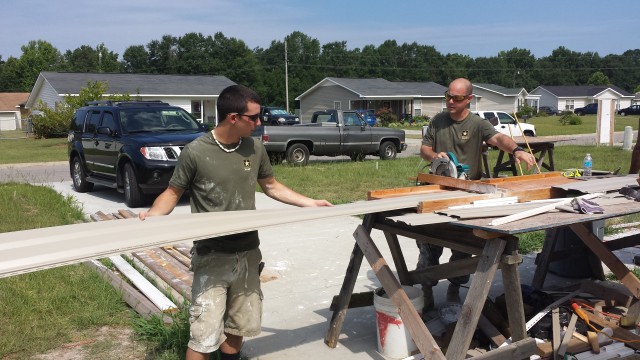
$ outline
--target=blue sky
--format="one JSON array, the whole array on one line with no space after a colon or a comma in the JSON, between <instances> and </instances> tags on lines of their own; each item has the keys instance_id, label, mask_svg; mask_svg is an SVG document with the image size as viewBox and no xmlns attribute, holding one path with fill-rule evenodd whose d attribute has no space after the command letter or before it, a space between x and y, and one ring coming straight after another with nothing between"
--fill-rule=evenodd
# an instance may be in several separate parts
<instances>
[{"instance_id":1,"label":"blue sky","mask_svg":"<svg viewBox=\"0 0 640 360\"><path fill-rule=\"evenodd\" d=\"M346 41L349 50L371 44L377 46L389 39L396 40L398 44L415 42L433 46L441 53L459 53L473 57L492 56L515 47L528 49L537 57L547 56L560 45L577 52L593 51L602 55L621 54L626 50L640 48L636 14L640 13L640 0L597 0L478 1L427 1L330 0L316 1L271 0L265 1L237 0L184 0L180 1L122 0L97 1L93 0L13 0L4 5L3 27L0 33L0 54L3 60L21 55L20 47L32 40L45 40L62 52L87 45L95 48L100 43L121 56L126 48L133 45L145 45L166 35L181 36L190 32L199 32L209 36L221 31L226 36L242 40L251 48L268 48L272 40L281 40L294 31L300 31L324 44L335 41Z\"/></svg>"}]
</instances>

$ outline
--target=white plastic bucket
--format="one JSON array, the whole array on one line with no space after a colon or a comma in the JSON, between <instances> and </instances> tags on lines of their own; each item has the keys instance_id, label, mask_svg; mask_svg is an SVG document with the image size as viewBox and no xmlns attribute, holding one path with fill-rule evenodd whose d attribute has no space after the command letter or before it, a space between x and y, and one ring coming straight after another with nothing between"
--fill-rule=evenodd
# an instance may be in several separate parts
<instances>
[{"instance_id":1,"label":"white plastic bucket","mask_svg":"<svg viewBox=\"0 0 640 360\"><path fill-rule=\"evenodd\" d=\"M399 309L396 307L382 288L377 288L374 293L374 297L373 301L376 312L377 328L377 338L378 352L387 357L394 359L402 359L411 355L417 348L399 315ZM402 286L408 297L419 314L421 314L424 303L423 293L421 289L410 286Z\"/></svg>"}]
</instances>

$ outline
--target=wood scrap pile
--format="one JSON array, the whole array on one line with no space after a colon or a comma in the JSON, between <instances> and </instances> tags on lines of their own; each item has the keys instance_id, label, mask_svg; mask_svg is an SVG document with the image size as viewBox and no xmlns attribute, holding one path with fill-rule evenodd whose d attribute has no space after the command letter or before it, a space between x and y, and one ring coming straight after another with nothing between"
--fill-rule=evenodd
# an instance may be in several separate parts
<instances>
[{"instance_id":1,"label":"wood scrap pile","mask_svg":"<svg viewBox=\"0 0 640 360\"><path fill-rule=\"evenodd\" d=\"M640 338L637 334L636 327L640 313L640 304L622 285L613 282L590 280L585 280L578 290L572 292L560 291L538 292L524 296L528 335L536 339L537 355L531 358L546 359L571 359L588 360L622 358L633 354L640 349ZM467 353L467 357L481 356L492 350L510 344L510 331L504 301L504 294L492 301L489 297L485 303L476 333ZM438 345L445 351L453 335L455 323L448 323L437 317L426 321L426 325Z\"/></svg>"},{"instance_id":2,"label":"wood scrap pile","mask_svg":"<svg viewBox=\"0 0 640 360\"><path fill-rule=\"evenodd\" d=\"M527 325L530 335L538 339L538 356L543 359L569 358L582 359L605 359L625 357L634 354L636 350L640 350L640 337L636 333L636 326L640 313L640 302L623 286L614 282L591 280L585 280L577 291L560 301L530 315ZM540 339L540 335L547 334L545 339Z\"/></svg>"},{"instance_id":3,"label":"wood scrap pile","mask_svg":"<svg viewBox=\"0 0 640 360\"><path fill-rule=\"evenodd\" d=\"M191 288L193 280L193 274L189 269L191 261L191 244L176 244L169 246L156 247L124 254L106 257L112 266L107 267L100 261L94 259L84 263L95 269L123 295L123 299L139 314L146 317L153 315L162 316L167 324L173 320L167 315L177 311L179 307L183 306L191 301ZM137 215L129 210L119 210L118 212L106 214L100 211L89 216L94 221L102 221L137 218ZM273 274L265 272L260 276L261 282L267 282L278 278Z\"/></svg>"}]
</instances>

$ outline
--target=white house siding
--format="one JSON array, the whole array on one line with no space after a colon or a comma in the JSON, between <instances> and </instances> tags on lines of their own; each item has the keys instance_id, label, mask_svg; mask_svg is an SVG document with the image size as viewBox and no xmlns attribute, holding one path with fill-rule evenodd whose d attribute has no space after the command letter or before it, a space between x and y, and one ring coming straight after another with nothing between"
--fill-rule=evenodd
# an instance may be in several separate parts
<instances>
[{"instance_id":1,"label":"white house siding","mask_svg":"<svg viewBox=\"0 0 640 360\"><path fill-rule=\"evenodd\" d=\"M60 102L64 100L64 96L60 96L50 84L48 81L44 81L42 86L38 92L33 106L34 108L38 107L40 100L45 103L48 108L54 109L57 102Z\"/></svg>"},{"instance_id":2,"label":"white house siding","mask_svg":"<svg viewBox=\"0 0 640 360\"><path fill-rule=\"evenodd\" d=\"M422 98L422 115L432 117L438 113L442 112L445 105L443 98L437 98L433 99L429 98Z\"/></svg>"},{"instance_id":3,"label":"white house siding","mask_svg":"<svg viewBox=\"0 0 640 360\"><path fill-rule=\"evenodd\" d=\"M503 111L508 113L512 113L517 110L516 107L516 98L512 96L506 96L489 91L479 88L474 88L474 93L480 96L477 103L478 111L486 110L490 110Z\"/></svg>"},{"instance_id":4,"label":"white house siding","mask_svg":"<svg viewBox=\"0 0 640 360\"><path fill-rule=\"evenodd\" d=\"M341 86L333 85L329 85L325 86L320 86L305 96L300 101L300 113L301 123L310 122L313 114L312 112L334 108L334 102L338 101L341 102L342 110L348 110L351 100L360 100L359 96L353 92L348 90Z\"/></svg>"},{"instance_id":5,"label":"white house siding","mask_svg":"<svg viewBox=\"0 0 640 360\"><path fill-rule=\"evenodd\" d=\"M601 99L614 99L615 101L615 106L616 110L618 110L622 108L629 107L631 104L631 98L621 98L619 94L614 91L610 89L607 89L607 90L599 94L594 98L594 102Z\"/></svg>"}]
</instances>

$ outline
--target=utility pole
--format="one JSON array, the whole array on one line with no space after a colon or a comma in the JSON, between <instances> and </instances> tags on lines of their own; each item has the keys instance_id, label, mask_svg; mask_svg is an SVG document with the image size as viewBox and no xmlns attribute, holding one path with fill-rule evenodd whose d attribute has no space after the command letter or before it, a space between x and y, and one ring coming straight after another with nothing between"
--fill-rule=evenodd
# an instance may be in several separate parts
<instances>
[{"instance_id":1,"label":"utility pole","mask_svg":"<svg viewBox=\"0 0 640 360\"><path fill-rule=\"evenodd\" d=\"M286 107L286 111L289 112L289 101L288 96L289 98L288 83L288 65L287 44L287 39L286 37L284 43L285 55L285 95Z\"/></svg>"}]
</instances>

